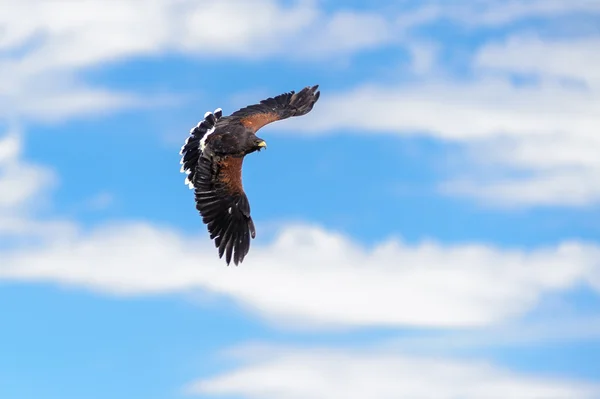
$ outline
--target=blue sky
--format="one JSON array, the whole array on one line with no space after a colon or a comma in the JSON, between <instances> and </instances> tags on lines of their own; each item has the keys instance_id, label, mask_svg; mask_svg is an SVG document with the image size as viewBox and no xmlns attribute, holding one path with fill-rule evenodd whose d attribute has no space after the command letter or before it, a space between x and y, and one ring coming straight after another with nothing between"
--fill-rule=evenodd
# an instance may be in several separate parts
<instances>
[{"instance_id":1,"label":"blue sky","mask_svg":"<svg viewBox=\"0 0 600 399\"><path fill-rule=\"evenodd\" d=\"M427 1L168 1L107 3L94 0L72 4L28 0L4 4L0 25L0 197L0 398L284 399L369 398L477 399L482 398L600 398L600 164L600 54L600 3L593 1L529 0ZM269 125L259 132L270 147L245 159L243 180L258 232L241 267L228 267L219 260L179 170L179 150L189 131L207 111L220 107L227 114L268 97L319 83L322 97L309 115Z\"/></svg>"}]
</instances>

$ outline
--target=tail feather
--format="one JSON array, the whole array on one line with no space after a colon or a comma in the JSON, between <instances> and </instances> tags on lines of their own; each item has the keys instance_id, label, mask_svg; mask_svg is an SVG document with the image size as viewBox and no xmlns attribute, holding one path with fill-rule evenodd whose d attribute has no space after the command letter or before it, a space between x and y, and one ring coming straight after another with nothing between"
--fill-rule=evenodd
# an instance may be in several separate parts
<instances>
[{"instance_id":1,"label":"tail feather","mask_svg":"<svg viewBox=\"0 0 600 399\"><path fill-rule=\"evenodd\" d=\"M212 113L208 112L204 115L204 119L190 130L190 135L186 140L180 151L181 158L180 162L181 166L180 172L186 174L185 184L192 190L194 187L194 179L196 170L196 166L202 153L202 145L207 136L211 134L214 131L216 123L222 116L222 110L219 108Z\"/></svg>"}]
</instances>

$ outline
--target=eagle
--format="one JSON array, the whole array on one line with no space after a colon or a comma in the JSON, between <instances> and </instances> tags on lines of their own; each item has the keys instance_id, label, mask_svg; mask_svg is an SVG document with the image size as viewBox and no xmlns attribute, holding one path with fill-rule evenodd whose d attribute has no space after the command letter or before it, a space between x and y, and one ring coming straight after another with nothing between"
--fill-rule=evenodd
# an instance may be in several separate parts
<instances>
[{"instance_id":1,"label":"eagle","mask_svg":"<svg viewBox=\"0 0 600 399\"><path fill-rule=\"evenodd\" d=\"M232 259L236 266L243 261L250 248L250 238L254 239L256 235L255 227L250 212L250 205L242 184L242 165L245 156L256 151L260 151L268 146L264 140L256 136L257 131L264 126L273 122L309 113L319 98L318 85L306 87L298 92L292 91L278 95L240 109L228 116L223 116L220 107L213 112L206 112L203 119L193 128L181 149L181 172L186 174L185 183L194 193L196 207L217 249L220 259L224 255L228 267Z\"/></svg>"}]
</instances>

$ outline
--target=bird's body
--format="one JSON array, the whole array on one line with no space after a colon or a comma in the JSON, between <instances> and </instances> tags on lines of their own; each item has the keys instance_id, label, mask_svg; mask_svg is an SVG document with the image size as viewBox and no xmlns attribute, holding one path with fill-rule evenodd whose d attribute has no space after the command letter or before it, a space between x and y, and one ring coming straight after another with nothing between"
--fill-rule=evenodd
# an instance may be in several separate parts
<instances>
[{"instance_id":1,"label":"bird's body","mask_svg":"<svg viewBox=\"0 0 600 399\"><path fill-rule=\"evenodd\" d=\"M181 149L181 171L187 174L186 182L190 189L194 189L196 206L219 252L219 257L224 256L228 265L233 258L235 264L241 263L249 250L250 240L256 236L254 224L250 214L250 206L242 184L242 165L245 156L266 147L266 142L256 136L256 132L266 124L291 117L304 115L311 111L319 97L318 86L305 88L297 93L292 91L241 109L228 116L223 117L221 109L217 109L214 113L207 112L201 122L190 131L190 135Z\"/></svg>"}]
</instances>

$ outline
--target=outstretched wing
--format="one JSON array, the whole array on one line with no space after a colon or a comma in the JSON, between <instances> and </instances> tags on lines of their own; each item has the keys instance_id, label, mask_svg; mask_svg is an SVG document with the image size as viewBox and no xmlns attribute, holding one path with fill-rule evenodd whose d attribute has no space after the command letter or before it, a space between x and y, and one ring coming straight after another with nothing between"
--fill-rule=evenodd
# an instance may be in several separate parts
<instances>
[{"instance_id":1,"label":"outstretched wing","mask_svg":"<svg viewBox=\"0 0 600 399\"><path fill-rule=\"evenodd\" d=\"M258 104L254 104L243 108L230 115L230 118L237 120L248 129L255 133L262 127L273 122L291 117L304 115L311 111L320 96L318 89L318 85L311 87L306 87L297 93L293 91L276 96L262 101Z\"/></svg>"},{"instance_id":2,"label":"outstretched wing","mask_svg":"<svg viewBox=\"0 0 600 399\"><path fill-rule=\"evenodd\" d=\"M250 213L250 206L246 195L243 189L241 179L243 157L208 158L200 155L193 182L195 190L196 209L200 212L203 222L207 225L211 239L215 239L215 245L218 249L220 259L225 253L225 260L229 266L232 259L236 265L242 261L250 249L250 238L255 238L255 228Z\"/></svg>"}]
</instances>

